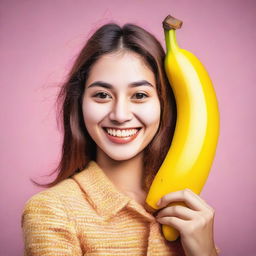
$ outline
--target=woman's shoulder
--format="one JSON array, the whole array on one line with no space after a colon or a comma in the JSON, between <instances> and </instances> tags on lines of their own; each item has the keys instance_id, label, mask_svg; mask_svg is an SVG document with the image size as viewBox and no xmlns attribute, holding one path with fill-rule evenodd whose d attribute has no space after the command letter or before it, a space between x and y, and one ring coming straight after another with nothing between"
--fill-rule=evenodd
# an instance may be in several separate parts
<instances>
[{"instance_id":1,"label":"woman's shoulder","mask_svg":"<svg viewBox=\"0 0 256 256\"><path fill-rule=\"evenodd\" d=\"M36 255L49 254L54 255L54 252L59 251L66 253L65 255L78 255L78 250L80 256L80 251L79 242L76 235L77 230L76 219L73 214L72 209L72 200L75 200L77 195L79 200L79 189L71 179L67 179L50 188L44 190L30 197L23 207L21 218L21 226L25 243L25 247L26 255Z\"/></svg>"},{"instance_id":2,"label":"woman's shoulder","mask_svg":"<svg viewBox=\"0 0 256 256\"><path fill-rule=\"evenodd\" d=\"M82 196L81 190L80 189L76 182L72 179L68 178L53 186L37 193L33 195L26 201L24 206L23 211L24 212L38 211L39 209L54 208L62 209L66 208L66 203L67 205L69 201L71 201L75 199L79 200Z\"/></svg>"},{"instance_id":3,"label":"woman's shoulder","mask_svg":"<svg viewBox=\"0 0 256 256\"><path fill-rule=\"evenodd\" d=\"M23 212L39 211L40 210L44 211L44 209L54 209L58 210L62 209L66 211L72 211L75 207L76 209L85 208L88 204L87 197L85 196L87 184L89 186L88 182L83 187L81 184L81 180L83 181L88 178L86 173L94 166L92 161L89 166L77 174L75 174L71 177L64 180L49 188L43 190L31 196L25 203L23 210Z\"/></svg>"}]
</instances>

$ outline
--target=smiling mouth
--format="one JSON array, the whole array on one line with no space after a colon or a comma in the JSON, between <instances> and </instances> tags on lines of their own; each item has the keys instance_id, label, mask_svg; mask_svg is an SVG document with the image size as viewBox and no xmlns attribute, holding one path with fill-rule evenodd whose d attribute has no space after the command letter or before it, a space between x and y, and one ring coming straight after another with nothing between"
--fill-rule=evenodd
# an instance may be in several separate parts
<instances>
[{"instance_id":1,"label":"smiling mouth","mask_svg":"<svg viewBox=\"0 0 256 256\"><path fill-rule=\"evenodd\" d=\"M138 133L141 128L142 127L137 128L133 128L119 129L105 127L103 128L105 132L109 135L113 137L122 138L127 138L132 137Z\"/></svg>"}]
</instances>

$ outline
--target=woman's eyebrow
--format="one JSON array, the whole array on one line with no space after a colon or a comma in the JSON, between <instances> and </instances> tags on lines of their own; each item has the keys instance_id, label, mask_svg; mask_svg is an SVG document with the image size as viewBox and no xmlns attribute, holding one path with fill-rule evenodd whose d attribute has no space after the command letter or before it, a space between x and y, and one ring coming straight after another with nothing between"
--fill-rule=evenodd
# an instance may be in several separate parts
<instances>
[{"instance_id":1,"label":"woman's eyebrow","mask_svg":"<svg viewBox=\"0 0 256 256\"><path fill-rule=\"evenodd\" d=\"M93 87L99 86L102 87L109 89L113 89L113 85L110 84L102 81L96 81L94 82L88 86L88 88ZM147 85L146 86L154 87L151 83L145 80L141 80L139 81L133 82L129 84L129 87L134 87L143 86Z\"/></svg>"}]
</instances>

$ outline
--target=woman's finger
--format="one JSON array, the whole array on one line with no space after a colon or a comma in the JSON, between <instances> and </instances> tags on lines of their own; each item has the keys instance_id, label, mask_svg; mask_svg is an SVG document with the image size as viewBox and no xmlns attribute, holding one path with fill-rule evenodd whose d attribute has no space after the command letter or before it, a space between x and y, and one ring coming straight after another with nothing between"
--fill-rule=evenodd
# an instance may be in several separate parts
<instances>
[{"instance_id":1,"label":"woman's finger","mask_svg":"<svg viewBox=\"0 0 256 256\"><path fill-rule=\"evenodd\" d=\"M175 217L164 217L157 219L157 223L158 222L161 224L167 225L172 227L176 229L180 232L184 229L185 229L187 224L190 221L183 220L179 218Z\"/></svg>"},{"instance_id":2,"label":"woman's finger","mask_svg":"<svg viewBox=\"0 0 256 256\"><path fill-rule=\"evenodd\" d=\"M188 190L191 192L192 196L196 197L201 203L201 204L205 206L205 208L207 208L211 211L214 209L208 204L207 203L202 197L195 193L191 190Z\"/></svg>"},{"instance_id":3,"label":"woman's finger","mask_svg":"<svg viewBox=\"0 0 256 256\"><path fill-rule=\"evenodd\" d=\"M186 189L184 190L178 191L170 193L167 194L160 199L158 206L161 208L165 207L171 203L178 202L184 202L190 209L198 211L206 209L204 208L210 209L210 206L199 196L195 194L195 193L188 189Z\"/></svg>"},{"instance_id":4,"label":"woman's finger","mask_svg":"<svg viewBox=\"0 0 256 256\"><path fill-rule=\"evenodd\" d=\"M159 211L156 217L158 220L158 218L167 217L176 217L180 218L184 220L191 220L196 216L196 212L185 206L179 205L170 205L172 206L167 206L167 207Z\"/></svg>"}]
</instances>

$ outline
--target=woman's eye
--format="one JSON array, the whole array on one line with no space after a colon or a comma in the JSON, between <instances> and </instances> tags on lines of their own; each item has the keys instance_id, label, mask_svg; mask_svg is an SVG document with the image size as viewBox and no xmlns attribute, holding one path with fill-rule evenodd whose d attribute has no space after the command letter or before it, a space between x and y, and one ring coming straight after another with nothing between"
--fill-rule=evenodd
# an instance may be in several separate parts
<instances>
[{"instance_id":1,"label":"woman's eye","mask_svg":"<svg viewBox=\"0 0 256 256\"><path fill-rule=\"evenodd\" d=\"M144 93L138 93L134 94L135 98L138 99L144 99L148 97L148 95Z\"/></svg>"},{"instance_id":2,"label":"woman's eye","mask_svg":"<svg viewBox=\"0 0 256 256\"><path fill-rule=\"evenodd\" d=\"M107 99L105 98L112 97L110 95L104 92L98 92L100 93L96 93L93 97L103 99Z\"/></svg>"},{"instance_id":3,"label":"woman's eye","mask_svg":"<svg viewBox=\"0 0 256 256\"><path fill-rule=\"evenodd\" d=\"M109 93L101 92L97 92L99 93L96 93L92 96L95 98L101 100L107 100L113 97L110 96L112 95L107 94ZM135 93L132 97L133 99L138 100L142 100L148 97L148 95L144 93Z\"/></svg>"}]
</instances>

